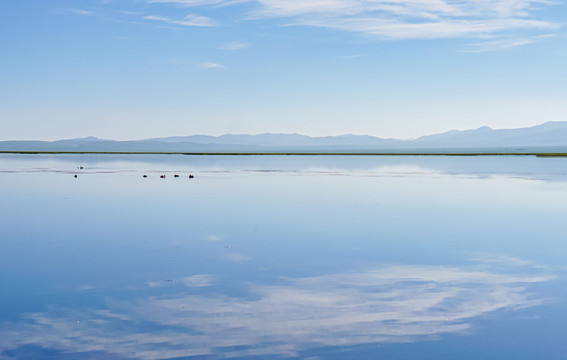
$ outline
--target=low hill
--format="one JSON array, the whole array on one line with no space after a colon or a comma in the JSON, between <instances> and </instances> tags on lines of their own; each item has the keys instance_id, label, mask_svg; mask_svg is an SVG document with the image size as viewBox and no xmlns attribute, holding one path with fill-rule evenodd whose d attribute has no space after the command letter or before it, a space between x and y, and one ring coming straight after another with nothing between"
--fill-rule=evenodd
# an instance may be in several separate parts
<instances>
[{"instance_id":1,"label":"low hill","mask_svg":"<svg viewBox=\"0 0 567 360\"><path fill-rule=\"evenodd\" d=\"M413 140L386 139L367 135L347 135L320 137L313 137L297 134L263 134L253 135L243 134L239 135L229 134L216 137L204 135L181 136L125 141L108 140L91 137L53 141L0 141L0 151L77 152L449 152L567 152L567 122L548 122L534 127L511 129L492 129L487 126L472 130L454 130L439 134L423 136Z\"/></svg>"}]
</instances>

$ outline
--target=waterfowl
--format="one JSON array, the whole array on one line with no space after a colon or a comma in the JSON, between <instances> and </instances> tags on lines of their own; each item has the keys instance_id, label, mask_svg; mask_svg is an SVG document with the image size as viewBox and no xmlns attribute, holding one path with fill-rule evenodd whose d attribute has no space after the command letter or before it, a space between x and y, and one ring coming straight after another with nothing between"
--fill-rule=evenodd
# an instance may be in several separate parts
<instances>
[{"instance_id":1,"label":"waterfowl","mask_svg":"<svg viewBox=\"0 0 567 360\"><path fill-rule=\"evenodd\" d=\"M190 179L195 177L191 174L189 176Z\"/></svg>"}]
</instances>

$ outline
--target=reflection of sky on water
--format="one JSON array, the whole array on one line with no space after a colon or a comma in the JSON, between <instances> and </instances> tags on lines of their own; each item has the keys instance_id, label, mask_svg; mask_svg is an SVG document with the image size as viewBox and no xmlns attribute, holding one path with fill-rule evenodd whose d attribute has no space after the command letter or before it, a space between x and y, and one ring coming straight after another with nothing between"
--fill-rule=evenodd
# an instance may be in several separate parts
<instances>
[{"instance_id":1,"label":"reflection of sky on water","mask_svg":"<svg viewBox=\"0 0 567 360\"><path fill-rule=\"evenodd\" d=\"M529 295L526 289L531 284L550 280L550 275L536 275L504 274L485 270L440 266L408 266L396 265L357 272L298 278L286 278L281 285L246 284L248 297L234 297L224 294L186 293L184 288L206 287L214 284L215 278L209 275L197 275L161 282L150 282L147 286L175 288L174 294L158 294L128 301L107 299L105 309L54 309L50 312L24 314L22 321L0 332L0 336L9 345L3 349L20 348L28 344L59 350L66 353L85 353L98 351L127 358L170 358L223 353L229 357L245 357L253 355L276 355L295 356L300 351L315 347L359 345L369 343L409 342L431 339L447 333L466 333L472 331L470 320L498 310L511 310L540 305L542 300Z\"/></svg>"},{"instance_id":2,"label":"reflection of sky on water","mask_svg":"<svg viewBox=\"0 0 567 360\"><path fill-rule=\"evenodd\" d=\"M378 344L405 344L402 352L391 350L385 359L416 358L423 349L404 354L414 344L426 344L434 359L454 359L437 353L436 349L466 340L457 357L486 358L494 353L487 341L505 341L512 327L518 332L502 351L537 355L546 350L546 359L560 359L567 345L554 340L567 331L561 316L567 295L564 277L567 191L564 186L567 160L524 157L335 157L29 156L0 155L0 244L0 288L0 354L6 358L85 358L161 358L197 355L221 357L334 357L339 351ZM175 172L196 174L195 179L173 178ZM374 358L372 349L360 356Z\"/></svg>"},{"instance_id":3,"label":"reflection of sky on water","mask_svg":"<svg viewBox=\"0 0 567 360\"><path fill-rule=\"evenodd\" d=\"M105 171L114 172L145 171L149 173L166 173L178 171L223 172L247 171L308 172L338 173L347 176L351 171L357 176L366 174L371 175L393 176L423 175L429 173L439 173L455 175L467 175L481 177L500 175L531 179L553 181L567 181L567 158L540 158L533 156L459 156L455 157L439 156L199 156L177 155L92 155L85 154L61 155L22 155L0 154L1 171L10 171L43 172L48 171L77 172L76 165L85 165L84 173Z\"/></svg>"}]
</instances>

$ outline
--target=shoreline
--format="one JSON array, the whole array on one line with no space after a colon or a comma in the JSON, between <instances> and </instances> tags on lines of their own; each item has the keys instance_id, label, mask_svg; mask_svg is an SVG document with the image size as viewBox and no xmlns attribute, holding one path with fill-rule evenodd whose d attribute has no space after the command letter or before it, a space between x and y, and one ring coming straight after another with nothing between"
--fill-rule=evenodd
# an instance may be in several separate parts
<instances>
[{"instance_id":1,"label":"shoreline","mask_svg":"<svg viewBox=\"0 0 567 360\"><path fill-rule=\"evenodd\" d=\"M145 152L111 151L15 151L0 151L0 154L8 154L39 155L44 154L48 155L71 154L130 155L179 155L202 156L525 156L548 157L567 157L567 153L509 152L511 153L501 152L465 152L461 153L455 152Z\"/></svg>"}]
</instances>

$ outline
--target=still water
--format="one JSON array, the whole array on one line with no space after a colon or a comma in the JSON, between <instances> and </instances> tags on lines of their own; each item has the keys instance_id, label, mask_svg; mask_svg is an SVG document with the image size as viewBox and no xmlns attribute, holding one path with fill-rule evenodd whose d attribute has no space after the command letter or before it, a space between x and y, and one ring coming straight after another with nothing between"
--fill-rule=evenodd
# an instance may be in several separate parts
<instances>
[{"instance_id":1,"label":"still water","mask_svg":"<svg viewBox=\"0 0 567 360\"><path fill-rule=\"evenodd\" d=\"M0 359L283 359L566 359L567 345L567 159L526 157L296 156L74 155L0 155Z\"/></svg>"}]
</instances>

